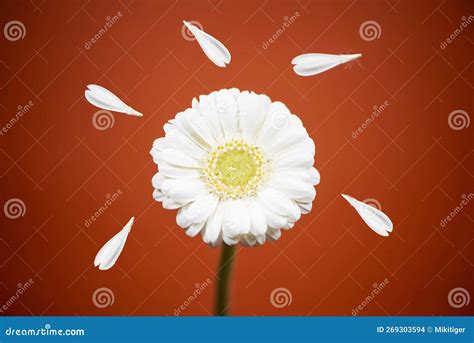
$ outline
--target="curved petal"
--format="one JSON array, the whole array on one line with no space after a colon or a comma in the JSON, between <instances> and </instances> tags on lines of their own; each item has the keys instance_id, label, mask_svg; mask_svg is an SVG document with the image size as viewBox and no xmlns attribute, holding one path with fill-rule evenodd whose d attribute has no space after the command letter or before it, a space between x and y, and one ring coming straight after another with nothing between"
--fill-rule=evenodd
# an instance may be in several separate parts
<instances>
[{"instance_id":1,"label":"curved petal","mask_svg":"<svg viewBox=\"0 0 474 343\"><path fill-rule=\"evenodd\" d=\"M166 179L162 184L161 191L166 195L172 199L177 202L184 203L190 202L195 200L200 197L208 194L208 191L205 185L201 180L189 179Z\"/></svg>"},{"instance_id":2,"label":"curved petal","mask_svg":"<svg viewBox=\"0 0 474 343\"><path fill-rule=\"evenodd\" d=\"M222 224L223 236L224 240L227 238L233 239L243 234L247 234L250 230L250 219L247 208L244 203L240 198L236 200L227 200L222 203L222 216L223 214Z\"/></svg>"},{"instance_id":3,"label":"curved petal","mask_svg":"<svg viewBox=\"0 0 474 343\"><path fill-rule=\"evenodd\" d=\"M212 246L217 246L219 243L221 235L222 219L222 210L220 204L219 204L216 209L214 213L210 216L206 224L205 228L203 232L203 241L208 244Z\"/></svg>"},{"instance_id":4,"label":"curved petal","mask_svg":"<svg viewBox=\"0 0 474 343\"><path fill-rule=\"evenodd\" d=\"M190 23L183 20L183 22L186 26L196 38L197 41L208 58L216 65L220 67L224 67L231 62L231 56L229 50L219 41Z\"/></svg>"},{"instance_id":5,"label":"curved petal","mask_svg":"<svg viewBox=\"0 0 474 343\"><path fill-rule=\"evenodd\" d=\"M143 114L135 110L131 107L126 104L119 98L114 94L105 88L98 85L91 84L87 86L88 90L85 91L85 96L88 102L97 107L103 109L127 114L135 116L143 116Z\"/></svg>"},{"instance_id":6,"label":"curved petal","mask_svg":"<svg viewBox=\"0 0 474 343\"><path fill-rule=\"evenodd\" d=\"M310 76L318 74L328 70L337 66L341 64L346 63L350 61L360 57L362 54L342 55L336 55L316 53L310 53L297 56L292 60L293 68L296 74L303 76Z\"/></svg>"},{"instance_id":7,"label":"curved petal","mask_svg":"<svg viewBox=\"0 0 474 343\"><path fill-rule=\"evenodd\" d=\"M116 262L122 251L126 242L128 235L134 222L134 217L132 217L122 230L113 237L100 249L95 258L94 262L94 266L99 267L100 270L107 270L111 268Z\"/></svg>"},{"instance_id":8,"label":"curved petal","mask_svg":"<svg viewBox=\"0 0 474 343\"><path fill-rule=\"evenodd\" d=\"M381 211L350 196L343 194L341 195L353 206L364 221L373 231L382 236L388 236L393 229L393 225L390 219L386 214Z\"/></svg>"}]
</instances>

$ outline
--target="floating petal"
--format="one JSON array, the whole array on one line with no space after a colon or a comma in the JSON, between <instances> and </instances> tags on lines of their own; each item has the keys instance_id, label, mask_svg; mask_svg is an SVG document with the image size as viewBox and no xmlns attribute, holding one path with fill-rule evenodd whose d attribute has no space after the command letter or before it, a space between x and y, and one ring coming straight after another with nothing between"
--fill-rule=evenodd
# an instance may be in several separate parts
<instances>
[{"instance_id":1,"label":"floating petal","mask_svg":"<svg viewBox=\"0 0 474 343\"><path fill-rule=\"evenodd\" d=\"M134 222L134 217L132 217L122 230L113 237L100 249L95 258L94 262L94 266L98 266L100 270L107 270L111 268L115 263L120 255L123 249L127 239L129 233Z\"/></svg>"},{"instance_id":2,"label":"floating petal","mask_svg":"<svg viewBox=\"0 0 474 343\"><path fill-rule=\"evenodd\" d=\"M89 103L93 105L102 109L123 113L136 116L143 116L143 114L137 111L123 102L123 101L114 94L108 90L103 87L96 85L87 85L88 90L85 91L85 96Z\"/></svg>"},{"instance_id":3,"label":"floating petal","mask_svg":"<svg viewBox=\"0 0 474 343\"><path fill-rule=\"evenodd\" d=\"M294 65L293 69L295 73L301 76L310 76L318 74L324 72L341 64L346 63L355 59L361 57L361 54L341 55L337 55L317 53L310 53L306 54L303 54L296 57L292 60L292 64Z\"/></svg>"},{"instance_id":4,"label":"floating petal","mask_svg":"<svg viewBox=\"0 0 474 343\"><path fill-rule=\"evenodd\" d=\"M184 24L190 31L195 37L204 52L211 61L216 65L220 67L226 67L226 64L229 64L231 60L231 55L229 51L221 42L205 32L188 22L183 21Z\"/></svg>"},{"instance_id":5,"label":"floating petal","mask_svg":"<svg viewBox=\"0 0 474 343\"><path fill-rule=\"evenodd\" d=\"M382 236L388 236L393 229L393 225L391 221L388 216L376 208L365 203L357 200L349 195L342 194L342 197L346 199L356 210L365 222L373 231Z\"/></svg>"}]
</instances>

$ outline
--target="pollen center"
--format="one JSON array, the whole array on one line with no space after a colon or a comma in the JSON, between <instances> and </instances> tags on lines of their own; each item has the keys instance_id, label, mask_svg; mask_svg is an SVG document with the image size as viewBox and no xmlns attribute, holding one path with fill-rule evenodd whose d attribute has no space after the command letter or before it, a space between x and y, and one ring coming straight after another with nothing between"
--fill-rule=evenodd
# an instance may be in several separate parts
<instances>
[{"instance_id":1,"label":"pollen center","mask_svg":"<svg viewBox=\"0 0 474 343\"><path fill-rule=\"evenodd\" d=\"M255 195L262 182L266 169L267 162L259 148L254 146L249 145L240 140L232 140L224 144L219 146L209 153L205 170L204 171L207 183L214 193L223 198L240 198Z\"/></svg>"}]
</instances>

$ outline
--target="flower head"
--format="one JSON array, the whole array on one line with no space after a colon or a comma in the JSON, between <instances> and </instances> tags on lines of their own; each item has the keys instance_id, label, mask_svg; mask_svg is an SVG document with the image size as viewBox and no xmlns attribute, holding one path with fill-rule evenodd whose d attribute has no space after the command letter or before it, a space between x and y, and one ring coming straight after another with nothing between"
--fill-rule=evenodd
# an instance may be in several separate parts
<instances>
[{"instance_id":1,"label":"flower head","mask_svg":"<svg viewBox=\"0 0 474 343\"><path fill-rule=\"evenodd\" d=\"M165 209L178 209L177 222L190 237L201 233L204 241L212 246L217 246L223 241L230 246L239 243L246 245L262 244L268 239L279 239L282 229L291 229L301 215L310 211L316 194L314 186L319 183L319 172L313 167L315 146L297 115L293 115L282 102L273 102L266 96L236 89L223 89L193 100L191 108L179 113L164 126L165 136L154 141L151 153L159 171L153 177L154 199L162 203Z\"/></svg>"}]
</instances>

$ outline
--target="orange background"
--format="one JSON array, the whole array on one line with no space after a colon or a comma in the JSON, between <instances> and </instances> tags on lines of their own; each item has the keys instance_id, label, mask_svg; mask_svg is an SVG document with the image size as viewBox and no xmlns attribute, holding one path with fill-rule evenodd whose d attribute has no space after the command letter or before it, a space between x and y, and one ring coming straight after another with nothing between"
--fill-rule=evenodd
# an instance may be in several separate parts
<instances>
[{"instance_id":1,"label":"orange background","mask_svg":"<svg viewBox=\"0 0 474 343\"><path fill-rule=\"evenodd\" d=\"M457 109L472 115L474 23L443 50L439 45L474 11L473 1L255 1L68 1L7 1L0 2L1 25L15 19L25 24L26 37L14 42L0 36L0 110L3 127L15 114L18 105L35 104L0 140L1 205L13 197L25 202L26 214L15 220L0 214L0 306L16 292L17 285L31 279L35 282L3 315L171 315L194 291L195 285L213 277L220 251L204 245L200 238L189 239L175 223L176 211L167 211L152 199L151 177L157 171L149 153L153 140L163 135L163 124L191 104L192 98L218 89L233 87L263 93L283 102L300 117L316 144L316 166L322 174L312 212L304 217L278 241L256 248L238 248L232 294L234 315L349 315L372 291L374 283L390 282L359 315L472 315L472 304L455 309L448 304L448 292L458 286L473 294L473 204L469 204L444 227L439 224L473 189L472 125L457 132L448 126L448 114ZM97 83L111 90L144 115L142 119L114 113L114 126L101 132L92 126L92 115L98 110L86 102L82 94L89 83ZM360 60L313 77L299 77L291 70L290 59L304 52L363 53ZM232 54L232 63L225 69L212 65L196 43L182 39L182 19L199 21L207 32L224 42ZM388 239L375 235L339 195L348 193L361 200L375 198L396 225ZM137 220L117 265L109 271L99 271L91 265L99 248L134 215ZM212 312L213 288L208 288L181 313L185 315L207 315ZM116 299L111 307L97 308L92 301L92 293L99 287L111 288ZM118 188L124 193L89 228L83 224ZM105 25L106 17L121 11L122 17L89 50L83 46ZM271 305L270 293L281 286L291 292L291 305L279 309ZM376 21L382 30L379 39L364 41L358 32L362 22ZM350 136L385 100L390 106L355 139ZM298 19L265 50L262 45L297 11Z\"/></svg>"}]
</instances>

